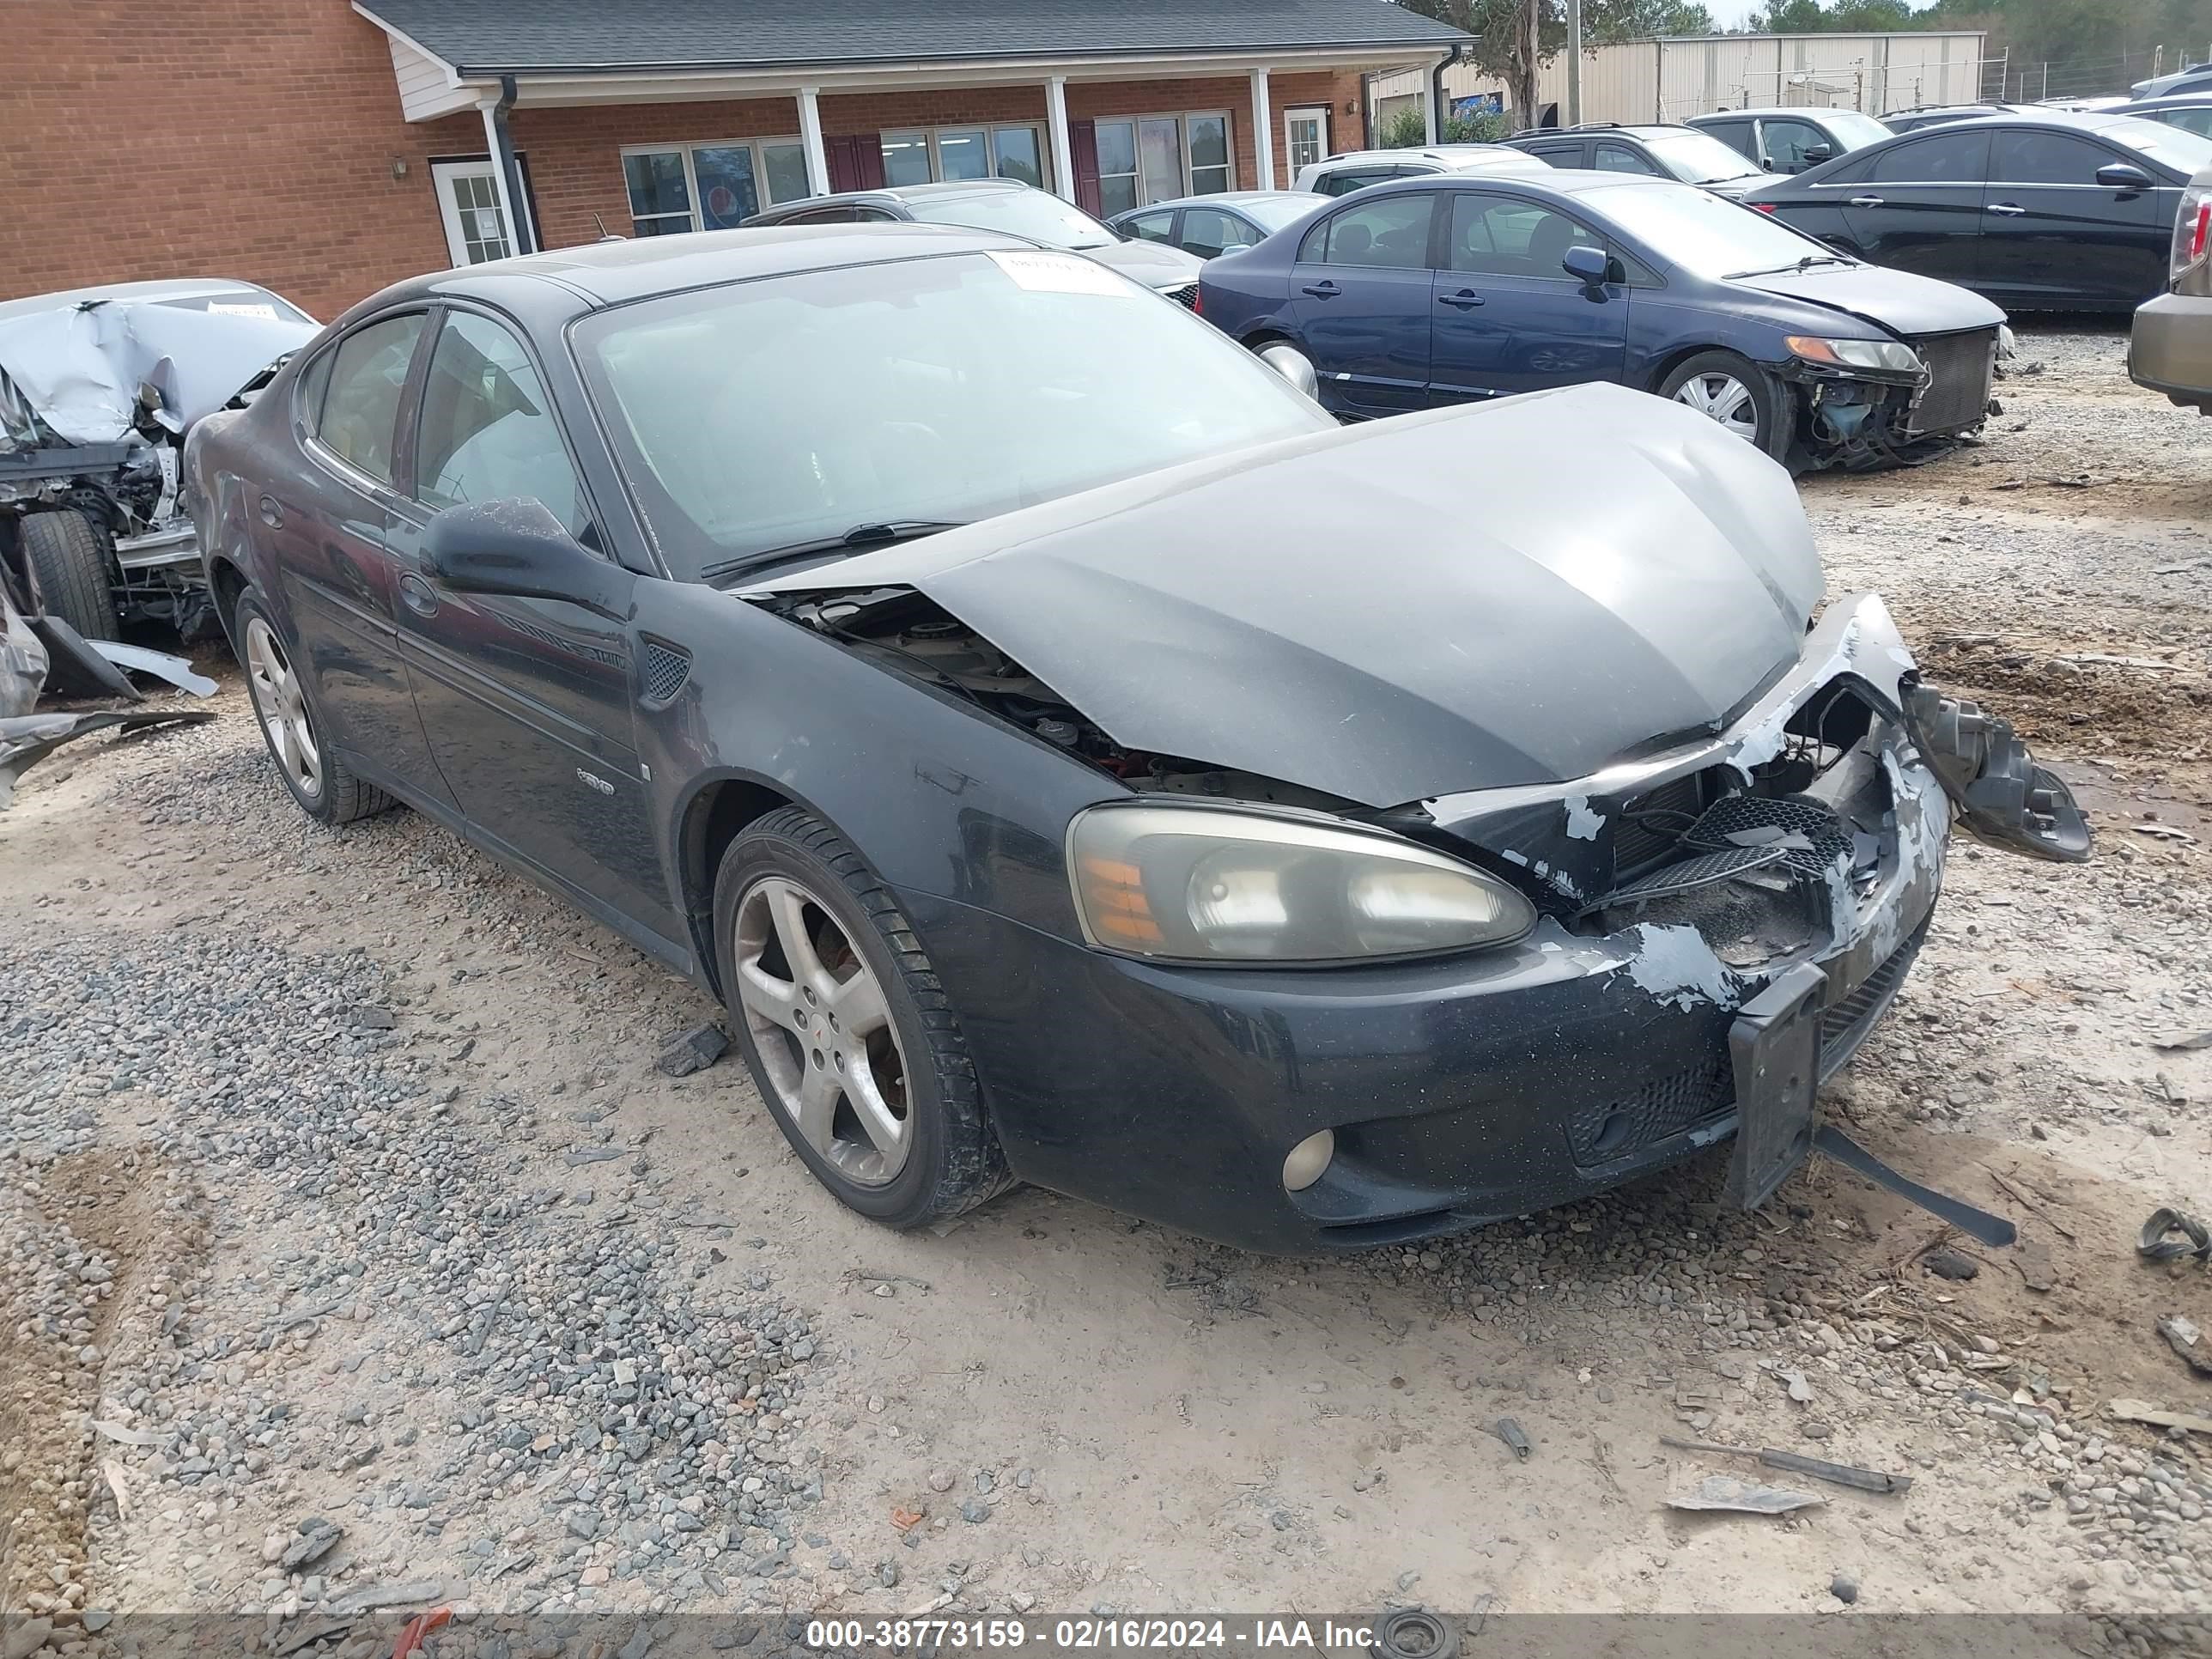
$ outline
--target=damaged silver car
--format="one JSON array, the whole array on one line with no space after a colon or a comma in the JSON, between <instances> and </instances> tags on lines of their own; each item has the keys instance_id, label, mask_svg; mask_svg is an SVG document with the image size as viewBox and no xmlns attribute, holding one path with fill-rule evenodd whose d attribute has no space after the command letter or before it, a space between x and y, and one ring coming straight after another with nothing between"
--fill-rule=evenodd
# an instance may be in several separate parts
<instances>
[{"instance_id":1,"label":"damaged silver car","mask_svg":"<svg viewBox=\"0 0 2212 1659\"><path fill-rule=\"evenodd\" d=\"M189 639L214 625L191 522L179 501L182 435L200 416L250 397L319 326L302 311L262 287L224 279L184 279L111 285L0 302L0 555L33 591L35 604L87 639L114 639L122 622L158 620Z\"/></svg>"}]
</instances>

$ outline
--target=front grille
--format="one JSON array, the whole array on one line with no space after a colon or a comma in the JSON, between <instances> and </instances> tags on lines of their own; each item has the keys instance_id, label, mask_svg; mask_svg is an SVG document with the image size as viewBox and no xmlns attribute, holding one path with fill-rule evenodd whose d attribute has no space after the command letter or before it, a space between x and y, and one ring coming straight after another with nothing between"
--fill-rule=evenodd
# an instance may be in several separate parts
<instances>
[{"instance_id":1,"label":"front grille","mask_svg":"<svg viewBox=\"0 0 2212 1659\"><path fill-rule=\"evenodd\" d=\"M1193 310L1198 310L1200 302L1200 288L1196 281L1160 290L1164 295Z\"/></svg>"},{"instance_id":2,"label":"front grille","mask_svg":"<svg viewBox=\"0 0 2212 1659\"><path fill-rule=\"evenodd\" d=\"M1930 382L1911 420L1914 433L1939 432L1972 425L1985 417L1992 377L1996 337L1994 329L1922 337L1912 342L1930 371Z\"/></svg>"},{"instance_id":3,"label":"front grille","mask_svg":"<svg viewBox=\"0 0 2212 1659\"><path fill-rule=\"evenodd\" d=\"M1613 849L1616 878L1622 878L1673 850L1703 805L1702 775L1693 773L1626 799L1614 823Z\"/></svg>"},{"instance_id":4,"label":"front grille","mask_svg":"<svg viewBox=\"0 0 2212 1659\"><path fill-rule=\"evenodd\" d=\"M1791 798L1735 795L1723 798L1705 811L1686 834L1686 843L1700 849L1719 851L1732 848L1767 847L1781 851L1780 862L1802 877L1817 880L1854 848L1851 837L1833 813L1816 804Z\"/></svg>"},{"instance_id":5,"label":"front grille","mask_svg":"<svg viewBox=\"0 0 2212 1659\"><path fill-rule=\"evenodd\" d=\"M1821 1075L1824 1079L1846 1062L1892 1001L1925 939L1929 921L1925 921L1847 995L1824 1008L1821 1016Z\"/></svg>"},{"instance_id":6,"label":"front grille","mask_svg":"<svg viewBox=\"0 0 2212 1659\"><path fill-rule=\"evenodd\" d=\"M1728 1109L1733 1100L1733 1081L1728 1061L1717 1055L1702 1063L1644 1084L1633 1093L1617 1100L1587 1104L1576 1109L1568 1120L1567 1131L1576 1164L1585 1168L1618 1160Z\"/></svg>"}]
</instances>

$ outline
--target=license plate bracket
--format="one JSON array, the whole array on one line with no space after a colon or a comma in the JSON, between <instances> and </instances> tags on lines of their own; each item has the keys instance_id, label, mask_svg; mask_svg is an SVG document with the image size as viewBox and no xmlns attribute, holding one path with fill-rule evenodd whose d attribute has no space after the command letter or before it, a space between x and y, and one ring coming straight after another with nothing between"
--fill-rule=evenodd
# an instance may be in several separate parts
<instances>
[{"instance_id":1,"label":"license plate bracket","mask_svg":"<svg viewBox=\"0 0 2212 1659\"><path fill-rule=\"evenodd\" d=\"M1729 1202L1748 1211L1765 1202L1810 1152L1819 1127L1817 1099L1822 1011L1826 998L1827 979L1817 964L1800 963L1786 971L1740 1010L1730 1028L1729 1042L1737 1109L1737 1128L1725 1194Z\"/></svg>"}]
</instances>

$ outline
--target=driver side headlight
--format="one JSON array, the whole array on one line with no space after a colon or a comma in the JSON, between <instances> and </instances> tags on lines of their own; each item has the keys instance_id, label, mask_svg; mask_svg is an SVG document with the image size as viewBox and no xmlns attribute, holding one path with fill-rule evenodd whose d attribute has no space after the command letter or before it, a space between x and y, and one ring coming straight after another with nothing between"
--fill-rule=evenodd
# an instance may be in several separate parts
<instances>
[{"instance_id":1,"label":"driver side headlight","mask_svg":"<svg viewBox=\"0 0 2212 1659\"><path fill-rule=\"evenodd\" d=\"M1255 963L1317 963L1428 954L1500 944L1522 936L1535 922L1534 908L1520 892L1468 865L1397 837L1297 819L1201 807L1114 805L1090 809L1074 817L1068 834L1069 862L1077 908L1087 939L1100 946L1164 959Z\"/></svg>"},{"instance_id":2,"label":"driver side headlight","mask_svg":"<svg viewBox=\"0 0 2212 1659\"><path fill-rule=\"evenodd\" d=\"M1899 342L1857 339L1834 339L1814 337L1786 337L1784 343L1794 355L1806 361L1835 366L1878 369L1899 373L1921 372L1923 363L1913 349Z\"/></svg>"}]
</instances>

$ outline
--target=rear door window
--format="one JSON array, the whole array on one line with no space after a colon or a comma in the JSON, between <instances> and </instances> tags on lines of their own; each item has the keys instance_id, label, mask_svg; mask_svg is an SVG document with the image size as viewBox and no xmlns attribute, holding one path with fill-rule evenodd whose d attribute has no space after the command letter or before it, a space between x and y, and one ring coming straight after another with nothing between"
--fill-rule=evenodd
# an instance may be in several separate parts
<instances>
[{"instance_id":1,"label":"rear door window","mask_svg":"<svg viewBox=\"0 0 2212 1659\"><path fill-rule=\"evenodd\" d=\"M1532 145L1529 151L1553 167L1576 168L1582 167L1585 146L1579 143Z\"/></svg>"},{"instance_id":2,"label":"rear door window","mask_svg":"<svg viewBox=\"0 0 2212 1659\"><path fill-rule=\"evenodd\" d=\"M1595 145L1595 170L1642 174L1648 176L1665 176L1659 168L1639 152L1620 143L1601 141Z\"/></svg>"},{"instance_id":3,"label":"rear door window","mask_svg":"<svg viewBox=\"0 0 2212 1659\"><path fill-rule=\"evenodd\" d=\"M1164 243L1172 240L1174 212L1170 210L1139 215L1123 222L1125 230L1136 239Z\"/></svg>"},{"instance_id":4,"label":"rear door window","mask_svg":"<svg viewBox=\"0 0 2212 1659\"><path fill-rule=\"evenodd\" d=\"M1221 210L1193 208L1185 210L1179 243L1187 251L1202 258L1212 258L1233 246L1252 246L1261 240L1261 233L1240 218Z\"/></svg>"},{"instance_id":5,"label":"rear door window","mask_svg":"<svg viewBox=\"0 0 2212 1659\"><path fill-rule=\"evenodd\" d=\"M1875 159L1870 176L1871 182L1905 184L1965 184L1982 182L1987 176L1990 137L1986 131L1937 134L1885 150Z\"/></svg>"},{"instance_id":6,"label":"rear door window","mask_svg":"<svg viewBox=\"0 0 2212 1659\"><path fill-rule=\"evenodd\" d=\"M1325 259L1330 264L1378 268L1420 269L1427 267L1430 232L1436 197L1428 191L1389 196L1340 213L1328 222Z\"/></svg>"},{"instance_id":7,"label":"rear door window","mask_svg":"<svg viewBox=\"0 0 2212 1659\"><path fill-rule=\"evenodd\" d=\"M322 445L356 470L385 483L392 482L397 422L411 362L426 320L425 313L415 313L379 320L358 329L339 343L333 355L317 432Z\"/></svg>"},{"instance_id":8,"label":"rear door window","mask_svg":"<svg viewBox=\"0 0 2212 1659\"><path fill-rule=\"evenodd\" d=\"M1702 129L1750 159L1758 160L1753 148L1753 123L1748 119L1701 123Z\"/></svg>"}]
</instances>

